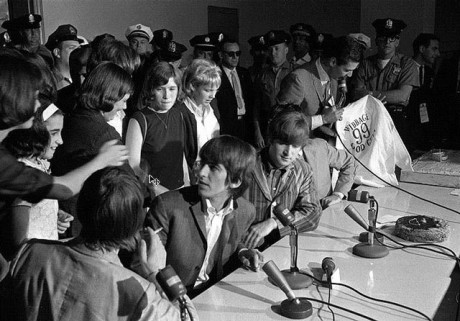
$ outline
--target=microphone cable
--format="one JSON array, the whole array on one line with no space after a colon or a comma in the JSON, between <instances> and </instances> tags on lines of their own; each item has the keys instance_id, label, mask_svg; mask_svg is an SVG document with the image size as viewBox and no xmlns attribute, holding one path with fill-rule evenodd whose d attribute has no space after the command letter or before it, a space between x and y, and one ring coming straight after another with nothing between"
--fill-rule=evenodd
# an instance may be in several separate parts
<instances>
[{"instance_id":1,"label":"microphone cable","mask_svg":"<svg viewBox=\"0 0 460 321\"><path fill-rule=\"evenodd\" d=\"M439 207L453 212L460 215L460 211L453 209L433 201L427 199L408 191L398 186L392 184L388 182L387 181L376 174L365 165L353 154L350 151L345 145L342 140L342 139L338 133L337 136L339 139L342 145L346 151L348 153L362 166L369 172L374 176L383 182L387 185L406 193L412 196L421 200L432 204Z\"/></svg>"},{"instance_id":2,"label":"microphone cable","mask_svg":"<svg viewBox=\"0 0 460 321\"><path fill-rule=\"evenodd\" d=\"M328 300L327 302L328 308L332 315L333 321L335 321L335 314L332 309L331 307L331 303L330 303L332 287L332 282L327 282L329 283L328 296Z\"/></svg>"},{"instance_id":3,"label":"microphone cable","mask_svg":"<svg viewBox=\"0 0 460 321\"><path fill-rule=\"evenodd\" d=\"M330 285L342 286L351 290L369 300L396 306L411 311L420 315L430 321L434 321L428 316L420 311L405 305L396 302L384 300L382 299L374 298L363 293L354 288L353 287L343 283L339 283L331 282ZM303 271L299 271L299 273L301 273L310 277L315 281L320 284L324 284L323 280L318 279L312 275ZM308 298L308 300L319 302L320 300L316 300L314 299ZM341 307L331 304L334 307L336 307L340 309ZM367 318L369 320L373 320L375 319Z\"/></svg>"}]
</instances>

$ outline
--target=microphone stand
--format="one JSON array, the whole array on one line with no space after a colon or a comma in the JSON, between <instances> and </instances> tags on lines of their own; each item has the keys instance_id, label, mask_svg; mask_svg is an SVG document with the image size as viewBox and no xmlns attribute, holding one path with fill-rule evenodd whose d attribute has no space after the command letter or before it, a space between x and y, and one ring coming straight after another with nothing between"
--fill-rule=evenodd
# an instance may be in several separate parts
<instances>
[{"instance_id":1,"label":"microphone stand","mask_svg":"<svg viewBox=\"0 0 460 321\"><path fill-rule=\"evenodd\" d=\"M299 268L297 267L298 247L298 232L297 227L291 224L290 243L291 261L291 265L290 269L282 270L281 272L284 277L289 285L293 289L299 289L309 287L313 282L312 278L300 272Z\"/></svg>"},{"instance_id":2,"label":"microphone stand","mask_svg":"<svg viewBox=\"0 0 460 321\"><path fill-rule=\"evenodd\" d=\"M353 247L353 254L361 257L370 258L380 258L385 256L389 254L388 248L379 244L374 244L375 239L377 215L375 207L376 201L372 196L370 199L370 207L368 211L369 228L368 229L368 237L367 242L362 243L358 244Z\"/></svg>"}]
</instances>

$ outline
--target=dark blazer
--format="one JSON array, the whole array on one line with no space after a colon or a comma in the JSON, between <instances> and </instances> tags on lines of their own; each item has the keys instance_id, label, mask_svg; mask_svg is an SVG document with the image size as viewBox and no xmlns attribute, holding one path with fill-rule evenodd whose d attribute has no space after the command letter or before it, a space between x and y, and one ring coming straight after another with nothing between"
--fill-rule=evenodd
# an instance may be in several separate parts
<instances>
[{"instance_id":1,"label":"dark blazer","mask_svg":"<svg viewBox=\"0 0 460 321\"><path fill-rule=\"evenodd\" d=\"M163 194L154 199L146 219L146 224L154 229L163 228L159 235L165 247L167 254L167 263L172 266L188 290L192 290L202 266L207 249L205 215L205 210L198 192L197 186L190 186ZM216 282L239 264L237 256L238 250L243 247L241 241L254 220L255 216L255 207L243 198L239 198L234 201L234 210L224 218L221 234L210 257L208 269L211 283Z\"/></svg>"},{"instance_id":2,"label":"dark blazer","mask_svg":"<svg viewBox=\"0 0 460 321\"><path fill-rule=\"evenodd\" d=\"M292 104L299 105L307 116L311 116L321 114L326 99L324 90L320 80L318 70L314 61L301 66L293 71L283 79L279 93L276 100L281 104ZM337 80L331 78L331 93L336 100L337 97Z\"/></svg>"},{"instance_id":3,"label":"dark blazer","mask_svg":"<svg viewBox=\"0 0 460 321\"><path fill-rule=\"evenodd\" d=\"M244 140L248 140L247 133L253 133L248 127L252 125L253 93L253 84L249 73L247 69L240 67L235 67L240 81L243 97L245 103L246 113L243 118L243 122L238 125L237 104L235 93L230 80L221 65L222 74L221 79L221 85L216 95L217 103L220 115L221 133L235 136Z\"/></svg>"}]
</instances>

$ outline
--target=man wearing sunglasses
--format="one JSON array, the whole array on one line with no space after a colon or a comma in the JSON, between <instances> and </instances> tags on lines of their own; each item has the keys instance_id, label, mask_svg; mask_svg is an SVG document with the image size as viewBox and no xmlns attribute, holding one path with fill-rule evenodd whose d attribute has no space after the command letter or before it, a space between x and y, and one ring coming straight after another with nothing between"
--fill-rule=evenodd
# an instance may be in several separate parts
<instances>
[{"instance_id":1,"label":"man wearing sunglasses","mask_svg":"<svg viewBox=\"0 0 460 321\"><path fill-rule=\"evenodd\" d=\"M252 142L248 134L253 132L249 128L251 122L249 116L252 106L252 83L250 75L247 69L238 66L241 53L239 43L231 39L227 39L221 44L219 55L221 61L222 79L221 87L216 95L217 103L221 119L221 133L235 136L245 141Z\"/></svg>"},{"instance_id":2,"label":"man wearing sunglasses","mask_svg":"<svg viewBox=\"0 0 460 321\"><path fill-rule=\"evenodd\" d=\"M397 48L399 45L401 32L407 25L401 20L389 18L375 20L372 24L376 30L376 36L377 54L366 58L354 74L351 83L351 94L354 101L368 94L380 99L384 103L391 116L400 135L407 146L408 138L410 131L407 120L407 105L413 88L419 86L419 82L418 69L414 61L409 57L397 52Z\"/></svg>"}]
</instances>

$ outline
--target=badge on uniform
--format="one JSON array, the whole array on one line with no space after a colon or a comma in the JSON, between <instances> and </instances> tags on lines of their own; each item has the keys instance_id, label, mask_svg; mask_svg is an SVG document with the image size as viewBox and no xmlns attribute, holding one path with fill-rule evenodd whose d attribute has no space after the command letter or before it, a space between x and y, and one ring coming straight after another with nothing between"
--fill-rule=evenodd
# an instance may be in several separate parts
<instances>
[{"instance_id":1,"label":"badge on uniform","mask_svg":"<svg viewBox=\"0 0 460 321\"><path fill-rule=\"evenodd\" d=\"M401 67L394 66L393 70L393 74L397 74L396 75L400 74L401 70Z\"/></svg>"}]
</instances>

